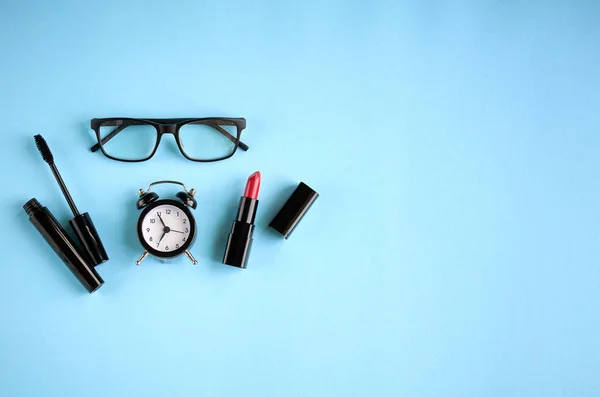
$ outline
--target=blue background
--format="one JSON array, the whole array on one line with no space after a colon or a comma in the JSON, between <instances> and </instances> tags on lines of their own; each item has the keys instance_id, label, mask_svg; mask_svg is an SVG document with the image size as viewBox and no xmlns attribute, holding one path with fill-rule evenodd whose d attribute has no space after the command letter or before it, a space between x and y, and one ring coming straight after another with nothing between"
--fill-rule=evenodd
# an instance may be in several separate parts
<instances>
[{"instance_id":1,"label":"blue background","mask_svg":"<svg viewBox=\"0 0 600 397\"><path fill-rule=\"evenodd\" d=\"M600 396L599 243L600 7L597 2L439 1L409 2L360 1L246 2L32 2L4 0L0 3L0 72L2 255L0 270L0 396ZM169 135L150 162L135 164L118 163L88 149L95 142L88 121L95 116L178 117L215 116L247 117L248 127L242 137L252 148L220 163L199 164L183 159ZM34 196L66 223L71 215L50 172L35 149L32 135L44 134L79 208L90 212L112 259L98 269L107 284L89 296L30 224L21 206ZM177 179L198 190L198 238L192 251L201 264L194 266L183 257L166 264L149 257L139 268L133 264L142 251L135 235L137 190L158 179ZM246 272L220 264L226 238L247 176L258 169L263 173L263 186L252 255ZM322 194L287 242L265 227L300 180ZM158 191L166 197L177 190L164 187Z\"/></svg>"}]
</instances>

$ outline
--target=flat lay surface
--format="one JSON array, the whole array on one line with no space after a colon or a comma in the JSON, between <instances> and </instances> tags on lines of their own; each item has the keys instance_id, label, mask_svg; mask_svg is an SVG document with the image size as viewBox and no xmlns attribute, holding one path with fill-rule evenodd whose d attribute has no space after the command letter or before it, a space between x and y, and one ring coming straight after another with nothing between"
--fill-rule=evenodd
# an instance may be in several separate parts
<instances>
[{"instance_id":1,"label":"flat lay surface","mask_svg":"<svg viewBox=\"0 0 600 397\"><path fill-rule=\"evenodd\" d=\"M0 195L4 225L0 230L3 253L0 268L0 396L17 396L600 396L600 259L599 248L600 200L600 45L600 5L594 2L340 2L207 2L191 1L51 2L0 1L0 97L2 185ZM112 117L152 118L225 117L247 119L240 138L250 148L222 161L200 163L185 158L173 134L164 133L153 157L145 162L121 163L89 149L98 142L89 120ZM66 227L73 215L32 138L43 134L79 211L90 213L110 260L95 268L106 284L90 295L31 225L22 205L34 197ZM150 255L137 267L135 263L144 251L137 237L138 191L159 180L177 180L196 190L196 241L190 249L198 264L182 256L165 263ZM220 263L249 177L257 170L261 177L252 247L245 270ZM288 240L267 226L301 181L320 194ZM196 124L179 137L186 153L197 157L226 155L232 140L210 142L213 147L186 140L198 130L216 125ZM156 144L152 129L145 144L133 150L131 134L114 138L115 156L146 156ZM161 199L174 199L179 188L160 185L155 188ZM147 240L166 234L147 219ZM173 218L173 231L186 225ZM180 244L171 231L168 244Z\"/></svg>"}]
</instances>

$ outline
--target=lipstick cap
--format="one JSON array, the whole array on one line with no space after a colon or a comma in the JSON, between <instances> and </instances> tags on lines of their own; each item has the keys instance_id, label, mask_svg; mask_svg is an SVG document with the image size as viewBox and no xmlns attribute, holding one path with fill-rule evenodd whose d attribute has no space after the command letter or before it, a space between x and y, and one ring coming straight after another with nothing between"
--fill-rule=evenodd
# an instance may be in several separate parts
<instances>
[{"instance_id":1,"label":"lipstick cap","mask_svg":"<svg viewBox=\"0 0 600 397\"><path fill-rule=\"evenodd\" d=\"M303 182L301 182L277 214L270 223L269 226L281 234L287 239L313 203L318 198L319 194Z\"/></svg>"}]
</instances>

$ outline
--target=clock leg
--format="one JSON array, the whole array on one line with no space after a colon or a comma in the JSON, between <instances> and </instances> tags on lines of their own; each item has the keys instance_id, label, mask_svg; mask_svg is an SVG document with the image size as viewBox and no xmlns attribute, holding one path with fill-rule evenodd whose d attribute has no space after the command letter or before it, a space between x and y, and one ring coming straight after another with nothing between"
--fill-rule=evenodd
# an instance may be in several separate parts
<instances>
[{"instance_id":1,"label":"clock leg","mask_svg":"<svg viewBox=\"0 0 600 397\"><path fill-rule=\"evenodd\" d=\"M140 265L141 262L147 257L148 253L149 252L145 251L144 252L141 256L136 262L136 265Z\"/></svg>"},{"instance_id":2,"label":"clock leg","mask_svg":"<svg viewBox=\"0 0 600 397\"><path fill-rule=\"evenodd\" d=\"M187 257L191 260L194 265L196 265L198 263L192 255L187 249L186 251L184 251Z\"/></svg>"}]
</instances>

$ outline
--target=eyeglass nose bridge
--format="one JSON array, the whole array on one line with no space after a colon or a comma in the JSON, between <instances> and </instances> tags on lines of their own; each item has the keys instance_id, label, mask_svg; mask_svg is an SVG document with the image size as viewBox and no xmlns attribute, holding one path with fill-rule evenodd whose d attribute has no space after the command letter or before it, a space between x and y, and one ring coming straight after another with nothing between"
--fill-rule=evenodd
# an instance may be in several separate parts
<instances>
[{"instance_id":1,"label":"eyeglass nose bridge","mask_svg":"<svg viewBox=\"0 0 600 397\"><path fill-rule=\"evenodd\" d=\"M175 134L176 128L176 126L174 125L159 125L159 132L161 135L164 134Z\"/></svg>"}]
</instances>

